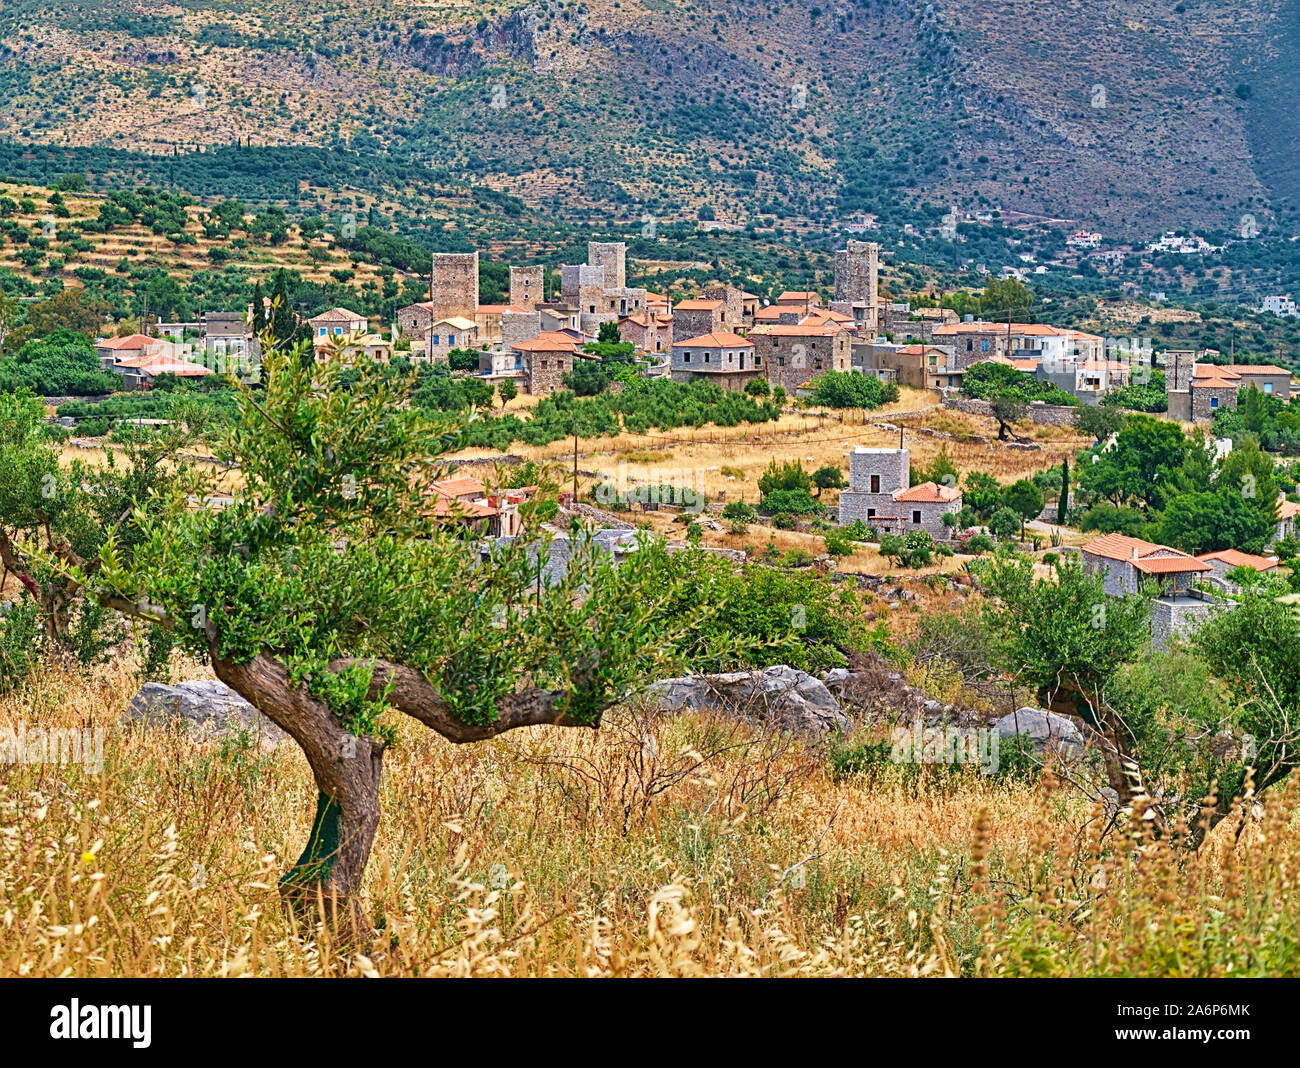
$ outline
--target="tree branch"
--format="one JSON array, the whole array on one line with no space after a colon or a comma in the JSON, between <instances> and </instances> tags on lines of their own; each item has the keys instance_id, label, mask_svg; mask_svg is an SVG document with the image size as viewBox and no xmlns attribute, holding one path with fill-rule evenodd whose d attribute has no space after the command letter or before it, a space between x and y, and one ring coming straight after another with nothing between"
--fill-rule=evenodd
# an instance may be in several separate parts
<instances>
[{"instance_id":1,"label":"tree branch","mask_svg":"<svg viewBox=\"0 0 1300 1068\"><path fill-rule=\"evenodd\" d=\"M345 658L330 662L327 669L338 674L357 663L370 665L373 669L369 698L378 699L391 686L385 697L388 703L411 716L454 743L465 743L484 740L518 728L542 724L571 727L596 727L599 723L581 723L571 719L562 707L561 696L536 687L501 697L496 704L498 717L486 724L467 724L458 719L445 699L421 672L411 667L383 660L364 658Z\"/></svg>"}]
</instances>

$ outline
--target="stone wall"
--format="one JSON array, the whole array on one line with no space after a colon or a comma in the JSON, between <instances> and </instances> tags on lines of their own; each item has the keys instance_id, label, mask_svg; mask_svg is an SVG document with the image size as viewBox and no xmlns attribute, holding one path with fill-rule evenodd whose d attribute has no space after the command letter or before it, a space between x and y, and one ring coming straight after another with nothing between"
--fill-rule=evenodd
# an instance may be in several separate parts
<instances>
[{"instance_id":1,"label":"stone wall","mask_svg":"<svg viewBox=\"0 0 1300 1068\"><path fill-rule=\"evenodd\" d=\"M505 311L501 317L502 346L508 347L538 337L541 333L541 315L538 311L519 312Z\"/></svg>"},{"instance_id":2,"label":"stone wall","mask_svg":"<svg viewBox=\"0 0 1300 1068\"><path fill-rule=\"evenodd\" d=\"M1075 406L1047 404L1043 402L1033 402L1028 405L1028 418L1037 425L1070 426L1074 424L1079 408ZM981 399L955 396L945 396L942 402L943 407L964 413L992 418L992 405L987 401Z\"/></svg>"}]
</instances>

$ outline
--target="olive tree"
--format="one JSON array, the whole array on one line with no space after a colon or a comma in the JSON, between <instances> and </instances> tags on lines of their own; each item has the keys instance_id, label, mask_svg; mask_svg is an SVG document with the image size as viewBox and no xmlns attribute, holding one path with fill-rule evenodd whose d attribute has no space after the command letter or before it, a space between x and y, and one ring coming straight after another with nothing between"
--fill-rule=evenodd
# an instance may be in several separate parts
<instances>
[{"instance_id":1,"label":"olive tree","mask_svg":"<svg viewBox=\"0 0 1300 1068\"><path fill-rule=\"evenodd\" d=\"M120 558L128 558L138 540L136 528L129 521L134 511L143 515L162 507L164 496L200 496L205 482L180 455L193 436L183 420L128 442L120 452L108 450L99 465L77 460L61 465L58 450L45 435L44 403L26 392L0 393L0 576L12 574L37 606L46 651L65 660L74 648L107 644L87 631L98 627L99 619L85 600L82 590L100 566L100 549L110 537Z\"/></svg>"},{"instance_id":2,"label":"olive tree","mask_svg":"<svg viewBox=\"0 0 1300 1068\"><path fill-rule=\"evenodd\" d=\"M271 350L265 356L262 389L241 387L228 447L239 464L243 486L224 510L195 508L178 499L166 512L137 516L139 542L129 566L119 561L113 537L104 548L95 588L106 604L174 630L185 649L209 661L217 675L293 738L307 758L319 793L302 856L281 880L281 894L295 905L324 904L327 916L359 918L359 890L380 820L380 783L385 750L396 741L392 715L402 713L454 743L471 743L530 725L590 728L649 671L677 660L680 639L697 621L690 599L678 596L680 567L661 544L648 543L620 568L577 533L565 574L549 575L550 552L527 539L481 539L452 516L435 514L427 487L439 455L455 447L460 427L454 416L432 416L404 402L413 381L349 359L306 365L295 352Z\"/></svg>"}]
</instances>

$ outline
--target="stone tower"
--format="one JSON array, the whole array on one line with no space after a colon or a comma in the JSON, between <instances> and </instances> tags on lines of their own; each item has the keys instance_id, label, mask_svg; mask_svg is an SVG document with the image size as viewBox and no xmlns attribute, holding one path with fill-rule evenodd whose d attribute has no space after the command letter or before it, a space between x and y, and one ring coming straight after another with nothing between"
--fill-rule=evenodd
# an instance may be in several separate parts
<instances>
[{"instance_id":1,"label":"stone tower","mask_svg":"<svg viewBox=\"0 0 1300 1068\"><path fill-rule=\"evenodd\" d=\"M479 260L477 251L472 253L434 253L432 258L433 284L433 316L435 321L457 316L473 320L478 306L479 282Z\"/></svg>"},{"instance_id":2,"label":"stone tower","mask_svg":"<svg viewBox=\"0 0 1300 1068\"><path fill-rule=\"evenodd\" d=\"M622 242L614 243L588 242L588 264L599 268L603 271L604 279L603 286L608 289L626 287L626 244Z\"/></svg>"},{"instance_id":3,"label":"stone tower","mask_svg":"<svg viewBox=\"0 0 1300 1068\"><path fill-rule=\"evenodd\" d=\"M1170 349L1165 352L1165 368L1167 392L1182 392L1188 390L1193 373L1195 358L1195 350L1178 350Z\"/></svg>"},{"instance_id":4,"label":"stone tower","mask_svg":"<svg viewBox=\"0 0 1300 1068\"><path fill-rule=\"evenodd\" d=\"M870 525L878 517L893 517L896 511L893 493L907 489L910 482L910 454L908 448L870 448L858 446L850 454L849 488L841 492L839 518L841 523L849 523L861 518Z\"/></svg>"},{"instance_id":5,"label":"stone tower","mask_svg":"<svg viewBox=\"0 0 1300 1068\"><path fill-rule=\"evenodd\" d=\"M510 266L509 305L531 311L544 300L544 267L540 265L523 267Z\"/></svg>"},{"instance_id":6,"label":"stone tower","mask_svg":"<svg viewBox=\"0 0 1300 1068\"><path fill-rule=\"evenodd\" d=\"M854 309L854 319L876 332L879 326L878 302L879 256L881 247L878 243L848 240L845 249L835 251L834 301L849 303Z\"/></svg>"}]
</instances>

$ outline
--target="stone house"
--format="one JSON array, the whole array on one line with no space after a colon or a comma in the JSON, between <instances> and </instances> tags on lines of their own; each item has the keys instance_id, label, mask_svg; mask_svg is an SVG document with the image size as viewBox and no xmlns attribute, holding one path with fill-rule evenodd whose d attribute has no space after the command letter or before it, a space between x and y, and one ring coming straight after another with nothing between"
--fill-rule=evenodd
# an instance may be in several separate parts
<instances>
[{"instance_id":1,"label":"stone house","mask_svg":"<svg viewBox=\"0 0 1300 1068\"><path fill-rule=\"evenodd\" d=\"M411 356L413 360L425 359L435 362L447 362L451 349L473 349L479 347L477 325L473 320L463 317L449 317L430 323L423 335L412 339Z\"/></svg>"},{"instance_id":2,"label":"stone house","mask_svg":"<svg viewBox=\"0 0 1300 1068\"><path fill-rule=\"evenodd\" d=\"M840 492L839 523L848 524L860 519L869 525L888 532L901 534L913 530L922 530L937 539L948 539L950 532L943 522L943 515L961 511L963 499L959 489L930 482L910 487L910 451L906 448L870 448L858 446L850 454L849 486Z\"/></svg>"},{"instance_id":3,"label":"stone house","mask_svg":"<svg viewBox=\"0 0 1300 1068\"><path fill-rule=\"evenodd\" d=\"M567 334L558 332L544 332L535 338L514 344L510 350L519 356L522 367L522 383L524 391L530 394L543 396L564 387L563 376L572 371L576 361L585 358L577 341Z\"/></svg>"},{"instance_id":4,"label":"stone house","mask_svg":"<svg viewBox=\"0 0 1300 1068\"><path fill-rule=\"evenodd\" d=\"M203 346L208 355L235 360L242 360L255 357L259 349L258 339L253 337L251 326L242 312L208 312L204 319L203 328Z\"/></svg>"},{"instance_id":5,"label":"stone house","mask_svg":"<svg viewBox=\"0 0 1300 1068\"><path fill-rule=\"evenodd\" d=\"M1105 358L1104 339L1086 332L1059 328L1043 324L1005 323L971 321L943 324L931 330L930 339L933 343L954 346L957 367L964 368L982 360L1001 357L1011 358L1035 356L1048 366L1058 369L1072 369L1079 361Z\"/></svg>"},{"instance_id":6,"label":"stone house","mask_svg":"<svg viewBox=\"0 0 1300 1068\"><path fill-rule=\"evenodd\" d=\"M912 344L903 346L881 345L867 345L865 349L873 371L885 370L893 372L893 380L900 384L923 389L954 389L960 387L965 372L953 364L951 347ZM854 346L854 355L865 346Z\"/></svg>"},{"instance_id":7,"label":"stone house","mask_svg":"<svg viewBox=\"0 0 1300 1068\"><path fill-rule=\"evenodd\" d=\"M1276 531L1274 540L1297 535L1297 525L1300 514L1300 503L1279 499L1277 515L1278 515Z\"/></svg>"},{"instance_id":8,"label":"stone house","mask_svg":"<svg viewBox=\"0 0 1300 1068\"><path fill-rule=\"evenodd\" d=\"M702 378L733 391L742 390L748 381L762 373L755 356L755 346L751 341L736 334L723 331L675 342L671 349L670 373L673 381L686 382Z\"/></svg>"},{"instance_id":9,"label":"stone house","mask_svg":"<svg viewBox=\"0 0 1300 1068\"><path fill-rule=\"evenodd\" d=\"M852 334L843 324L826 320L788 324L758 324L750 332L757 364L765 373L771 386L782 386L790 396L811 379L829 370L847 372L852 369Z\"/></svg>"},{"instance_id":10,"label":"stone house","mask_svg":"<svg viewBox=\"0 0 1300 1068\"><path fill-rule=\"evenodd\" d=\"M1191 590L1199 579L1212 570L1211 566L1180 550L1116 533L1112 533L1094 539L1080 548L1085 569L1103 574L1103 589L1110 596L1120 596L1136 593L1146 581L1155 581L1164 592L1178 594Z\"/></svg>"},{"instance_id":11,"label":"stone house","mask_svg":"<svg viewBox=\"0 0 1300 1068\"><path fill-rule=\"evenodd\" d=\"M688 339L721 332L733 332L738 323L728 322L727 306L724 301L713 299L691 299L678 302L672 310L674 338Z\"/></svg>"},{"instance_id":12,"label":"stone house","mask_svg":"<svg viewBox=\"0 0 1300 1068\"><path fill-rule=\"evenodd\" d=\"M634 345L639 352L650 354L671 352L673 320L670 315L659 315L648 311L638 315L628 316L619 320L620 335L623 341Z\"/></svg>"},{"instance_id":13,"label":"stone house","mask_svg":"<svg viewBox=\"0 0 1300 1068\"><path fill-rule=\"evenodd\" d=\"M337 307L308 320L314 347L318 349L337 346L340 342L355 335L366 335L369 331L369 323L367 318L345 308Z\"/></svg>"},{"instance_id":14,"label":"stone house","mask_svg":"<svg viewBox=\"0 0 1300 1068\"><path fill-rule=\"evenodd\" d=\"M403 337L411 339L413 343L426 337L427 332L434 320L432 303L427 301L403 307L397 311L395 319L397 327Z\"/></svg>"},{"instance_id":15,"label":"stone house","mask_svg":"<svg viewBox=\"0 0 1300 1068\"><path fill-rule=\"evenodd\" d=\"M1085 569L1102 575L1104 592L1109 596L1121 596L1138 592L1139 588L1155 588L1151 606L1151 623L1153 644L1156 649L1166 649L1174 638L1188 634L1207 618L1216 605L1213 595L1198 589L1196 584L1213 573L1213 566L1179 550L1119 534L1114 532L1092 540L1080 548Z\"/></svg>"},{"instance_id":16,"label":"stone house","mask_svg":"<svg viewBox=\"0 0 1300 1068\"><path fill-rule=\"evenodd\" d=\"M1199 554L1196 558L1204 563L1209 564L1212 570L1208 577L1221 583L1231 591L1236 586L1227 579L1228 573L1238 567L1250 568L1261 573L1276 572L1279 560L1231 549Z\"/></svg>"}]
</instances>

